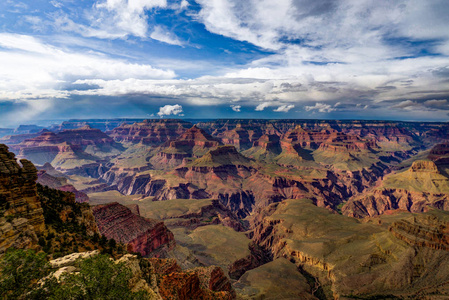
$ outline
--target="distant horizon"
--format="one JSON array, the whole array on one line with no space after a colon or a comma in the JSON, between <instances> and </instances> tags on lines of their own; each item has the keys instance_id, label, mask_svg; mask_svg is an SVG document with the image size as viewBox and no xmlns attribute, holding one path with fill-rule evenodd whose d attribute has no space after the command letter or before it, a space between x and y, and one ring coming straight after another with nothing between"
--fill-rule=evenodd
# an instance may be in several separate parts
<instances>
[{"instance_id":1,"label":"distant horizon","mask_svg":"<svg viewBox=\"0 0 449 300\"><path fill-rule=\"evenodd\" d=\"M110 121L126 120L130 121L151 120L172 120L195 121L201 122L202 121L234 120L244 120L285 121L330 121L328 122L337 121L344 121L348 122L352 121L379 122L394 122L417 123L449 123L449 120L444 121L426 120L398 120L390 119L392 120L382 119L335 119L313 118L257 118L259 119L253 118L184 118L180 117L162 118L149 118L127 117L121 118L78 118L66 119L44 120L35 120L34 122L26 123L10 126L0 126L0 129L8 129L12 130L16 129L21 126L37 126L45 128L61 124L64 122L79 121L87 122L92 121Z\"/></svg>"}]
</instances>

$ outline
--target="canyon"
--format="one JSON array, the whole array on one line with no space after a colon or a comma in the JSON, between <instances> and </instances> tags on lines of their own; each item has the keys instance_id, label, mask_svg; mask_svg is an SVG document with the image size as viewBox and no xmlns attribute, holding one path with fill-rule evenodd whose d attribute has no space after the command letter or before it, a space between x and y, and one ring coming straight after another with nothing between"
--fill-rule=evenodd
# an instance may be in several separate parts
<instances>
[{"instance_id":1,"label":"canyon","mask_svg":"<svg viewBox=\"0 0 449 300\"><path fill-rule=\"evenodd\" d=\"M1 171L13 175L15 184L32 187L24 194L16 186L14 195L2 192L10 182L6 174L0 189L0 196L8 201L2 229L8 237L0 245L5 250L26 226L30 235L19 244L36 249L39 230L43 230L38 197L31 192L36 181L49 188L73 194L73 202L90 208L89 219L97 225L92 231L125 246L126 250L152 260L153 268L160 268L158 292L163 299L187 299L191 297L230 299L264 299L280 294L293 299L407 298L449 295L448 250L447 231L449 212L449 140L447 123L340 120L187 120L165 119L125 120L77 120L31 132L21 132L15 137L10 131L2 140L20 160L21 166L6 147L0 148L5 161ZM22 215L21 225L6 221L13 204ZM170 298L175 289L178 298ZM272 284L267 283L267 276L271 278Z\"/></svg>"}]
</instances>

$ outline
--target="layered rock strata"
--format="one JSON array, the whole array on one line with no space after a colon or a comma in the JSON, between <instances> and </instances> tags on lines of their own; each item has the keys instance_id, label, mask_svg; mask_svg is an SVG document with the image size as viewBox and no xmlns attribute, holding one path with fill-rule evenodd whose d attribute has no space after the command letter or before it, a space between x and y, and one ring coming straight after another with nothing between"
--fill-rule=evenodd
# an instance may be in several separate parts
<instances>
[{"instance_id":1,"label":"layered rock strata","mask_svg":"<svg viewBox=\"0 0 449 300\"><path fill-rule=\"evenodd\" d=\"M0 253L13 246L19 248L30 247L37 242L36 233L40 233L44 231L45 227L43 211L36 190L37 170L32 163L27 160L21 160L21 167L17 162L13 153L9 152L5 145L0 145L0 244Z\"/></svg>"},{"instance_id":2,"label":"layered rock strata","mask_svg":"<svg viewBox=\"0 0 449 300\"><path fill-rule=\"evenodd\" d=\"M151 256L162 257L175 246L175 242L173 234L166 228L163 222L144 218L140 216L133 214L129 208L114 202L109 204L94 206L92 210L99 229L100 233L109 239L113 239L120 243L127 244L128 251L133 252L137 252L146 257Z\"/></svg>"}]
</instances>

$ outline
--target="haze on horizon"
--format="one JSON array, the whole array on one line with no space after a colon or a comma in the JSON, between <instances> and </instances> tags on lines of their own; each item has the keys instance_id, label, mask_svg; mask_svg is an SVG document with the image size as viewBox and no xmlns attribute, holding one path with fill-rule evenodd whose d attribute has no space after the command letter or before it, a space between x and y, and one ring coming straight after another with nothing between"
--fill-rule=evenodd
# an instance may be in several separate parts
<instances>
[{"instance_id":1,"label":"haze on horizon","mask_svg":"<svg viewBox=\"0 0 449 300\"><path fill-rule=\"evenodd\" d=\"M447 121L449 108L449 2L442 0L367 1L363 0L248 0L90 0L86 1L66 0L0 1L0 127L51 119L136 117L141 118L175 117L190 118L271 118L362 119Z\"/></svg>"}]
</instances>

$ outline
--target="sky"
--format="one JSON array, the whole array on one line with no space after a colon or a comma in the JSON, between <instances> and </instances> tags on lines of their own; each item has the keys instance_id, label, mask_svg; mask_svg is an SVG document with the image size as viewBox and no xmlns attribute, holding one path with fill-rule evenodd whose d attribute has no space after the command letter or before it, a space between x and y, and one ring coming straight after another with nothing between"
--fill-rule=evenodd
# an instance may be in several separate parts
<instances>
[{"instance_id":1,"label":"sky","mask_svg":"<svg viewBox=\"0 0 449 300\"><path fill-rule=\"evenodd\" d=\"M1 0L0 5L0 127L34 123L40 120L77 118L257 118L369 119L431 121L447 121L449 110L449 1L442 0L176 0Z\"/></svg>"}]
</instances>

